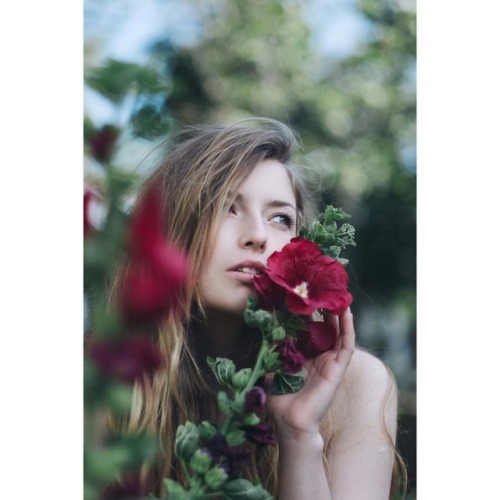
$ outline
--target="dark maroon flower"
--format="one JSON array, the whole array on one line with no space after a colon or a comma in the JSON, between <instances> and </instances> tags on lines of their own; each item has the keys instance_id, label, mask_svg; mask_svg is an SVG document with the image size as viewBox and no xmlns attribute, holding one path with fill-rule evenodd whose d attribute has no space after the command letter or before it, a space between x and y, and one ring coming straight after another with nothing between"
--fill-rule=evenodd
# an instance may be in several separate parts
<instances>
[{"instance_id":1,"label":"dark maroon flower","mask_svg":"<svg viewBox=\"0 0 500 500\"><path fill-rule=\"evenodd\" d=\"M299 315L308 315L321 308L332 312L337 315L341 315L352 302L352 295L347 291L348 281L348 275L340 262L322 253L318 245L308 240L298 237L293 239L279 252L275 252L267 259L267 274L272 281L286 290L286 304L289 311Z\"/></svg>"},{"instance_id":2,"label":"dark maroon flower","mask_svg":"<svg viewBox=\"0 0 500 500\"><path fill-rule=\"evenodd\" d=\"M206 448L208 451L216 460L220 460L220 464L226 471L231 479L238 477L248 461L250 454L250 450L243 445L235 446L229 446L225 438L222 434L217 434L211 439L207 441Z\"/></svg>"},{"instance_id":3,"label":"dark maroon flower","mask_svg":"<svg viewBox=\"0 0 500 500\"><path fill-rule=\"evenodd\" d=\"M298 337L296 343L297 348L305 357L310 358L316 357L326 351L334 348L337 336L337 332L334 326L325 322L318 321L306 322L306 330L304 331L298 332Z\"/></svg>"},{"instance_id":4,"label":"dark maroon flower","mask_svg":"<svg viewBox=\"0 0 500 500\"><path fill-rule=\"evenodd\" d=\"M112 378L116 378L129 383L132 383L144 374L148 374L159 368L162 364L162 356L150 338L144 335L137 335L115 340L94 340L89 346L89 356L102 373Z\"/></svg>"},{"instance_id":5,"label":"dark maroon flower","mask_svg":"<svg viewBox=\"0 0 500 500\"><path fill-rule=\"evenodd\" d=\"M257 294L260 307L270 311L279 309L285 301L286 294L286 290L282 287L273 282L267 274L263 272L263 274L255 276L253 281Z\"/></svg>"},{"instance_id":6,"label":"dark maroon flower","mask_svg":"<svg viewBox=\"0 0 500 500\"><path fill-rule=\"evenodd\" d=\"M245 435L248 440L257 444L262 445L270 445L275 446L277 442L273 434L273 430L270 424L266 423L261 423L253 426L248 425L244 426L241 426L241 429L245 431Z\"/></svg>"},{"instance_id":7,"label":"dark maroon flower","mask_svg":"<svg viewBox=\"0 0 500 500\"><path fill-rule=\"evenodd\" d=\"M111 125L105 125L92 136L90 140L90 144L91 152L95 159L104 163L108 162L111 158L115 144L119 134L119 129Z\"/></svg>"},{"instance_id":8,"label":"dark maroon flower","mask_svg":"<svg viewBox=\"0 0 500 500\"><path fill-rule=\"evenodd\" d=\"M147 190L131 220L129 231L129 239L128 244L131 257L130 266L123 280L119 302L123 316L128 321L136 323L156 321L160 320L170 312L176 310L181 300L188 273L187 259L184 253L164 237L164 218L161 203L161 198L158 188L152 187Z\"/></svg>"},{"instance_id":9,"label":"dark maroon flower","mask_svg":"<svg viewBox=\"0 0 500 500\"><path fill-rule=\"evenodd\" d=\"M302 369L304 365L305 360L303 355L297 349L294 342L291 339L287 338L276 347L276 350L279 354L279 359L281 362L281 367L284 372L288 374L292 374L296 373Z\"/></svg>"},{"instance_id":10,"label":"dark maroon flower","mask_svg":"<svg viewBox=\"0 0 500 500\"><path fill-rule=\"evenodd\" d=\"M118 481L109 486L100 497L100 500L137 500L140 498L144 498L147 492L146 492L139 473L127 474L119 483Z\"/></svg>"},{"instance_id":11,"label":"dark maroon flower","mask_svg":"<svg viewBox=\"0 0 500 500\"><path fill-rule=\"evenodd\" d=\"M246 393L245 400L245 411L249 413L254 413L260 416L263 412L266 400L266 394L263 388L256 386Z\"/></svg>"}]
</instances>

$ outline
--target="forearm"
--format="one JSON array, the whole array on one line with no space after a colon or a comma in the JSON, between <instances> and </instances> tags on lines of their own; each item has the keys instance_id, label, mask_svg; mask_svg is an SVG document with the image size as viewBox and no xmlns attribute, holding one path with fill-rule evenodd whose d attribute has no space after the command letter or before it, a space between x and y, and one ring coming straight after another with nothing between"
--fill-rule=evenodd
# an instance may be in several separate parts
<instances>
[{"instance_id":1,"label":"forearm","mask_svg":"<svg viewBox=\"0 0 500 500\"><path fill-rule=\"evenodd\" d=\"M279 485L278 498L282 500L302 500L306 498L313 498L317 500L331 500L331 495L329 489L323 461L323 452L324 440L318 432L295 435L287 433L278 433L279 439Z\"/></svg>"}]
</instances>

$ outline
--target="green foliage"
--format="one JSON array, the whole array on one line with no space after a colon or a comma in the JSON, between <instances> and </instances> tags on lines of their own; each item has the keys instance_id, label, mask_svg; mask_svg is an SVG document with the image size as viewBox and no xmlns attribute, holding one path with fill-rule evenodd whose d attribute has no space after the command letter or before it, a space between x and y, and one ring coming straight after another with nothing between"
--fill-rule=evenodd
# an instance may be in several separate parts
<instances>
[{"instance_id":1,"label":"green foliage","mask_svg":"<svg viewBox=\"0 0 500 500\"><path fill-rule=\"evenodd\" d=\"M180 425L177 429L176 434L174 451L176 456L186 462L190 462L189 461L199 446L199 430L197 426L191 422L187 421L184 425Z\"/></svg>"},{"instance_id":2,"label":"green foliage","mask_svg":"<svg viewBox=\"0 0 500 500\"><path fill-rule=\"evenodd\" d=\"M271 392L277 395L282 394L286 394L296 392L302 388L304 384L304 378L302 374L292 374L278 373L273 377L273 381L271 387Z\"/></svg>"},{"instance_id":3,"label":"green foliage","mask_svg":"<svg viewBox=\"0 0 500 500\"><path fill-rule=\"evenodd\" d=\"M129 92L133 91L139 94L143 93L148 94L160 92L164 92L168 90L168 82L155 69L136 64L110 59L101 67L89 70L85 76L85 80L88 85L115 103L122 101Z\"/></svg>"},{"instance_id":4,"label":"green foliage","mask_svg":"<svg viewBox=\"0 0 500 500\"><path fill-rule=\"evenodd\" d=\"M244 479L236 479L228 482L223 487L223 498L230 500L244 499L247 500L272 500L272 496L257 483L253 483Z\"/></svg>"},{"instance_id":5,"label":"green foliage","mask_svg":"<svg viewBox=\"0 0 500 500\"><path fill-rule=\"evenodd\" d=\"M223 358L218 358L214 359L210 357L207 357L207 362L209 366L212 370L216 377L219 383L226 386L231 387L232 383L232 378L235 373L235 365L233 361L229 359Z\"/></svg>"},{"instance_id":6,"label":"green foliage","mask_svg":"<svg viewBox=\"0 0 500 500\"><path fill-rule=\"evenodd\" d=\"M344 265L348 264L348 260L344 258L340 258L340 253L348 246L356 246L354 239L355 230L353 226L349 224L342 224L339 228L336 222L351 217L340 208L335 208L329 204L320 216L319 220L315 220L310 227L303 227L300 231L301 236L315 242L320 247L324 254L328 255L338 260Z\"/></svg>"}]
</instances>

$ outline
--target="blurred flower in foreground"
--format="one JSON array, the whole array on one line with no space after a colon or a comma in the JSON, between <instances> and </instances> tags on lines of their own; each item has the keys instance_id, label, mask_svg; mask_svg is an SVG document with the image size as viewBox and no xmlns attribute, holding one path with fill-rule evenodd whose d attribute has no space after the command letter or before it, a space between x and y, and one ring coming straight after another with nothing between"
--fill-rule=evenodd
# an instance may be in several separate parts
<instances>
[{"instance_id":1,"label":"blurred flower in foreground","mask_svg":"<svg viewBox=\"0 0 500 500\"><path fill-rule=\"evenodd\" d=\"M162 364L162 357L150 338L145 335L138 335L116 340L93 340L89 346L89 356L98 368L104 375L124 381L128 383L133 383L144 374L148 374L159 368Z\"/></svg>"},{"instance_id":2,"label":"blurred flower in foreground","mask_svg":"<svg viewBox=\"0 0 500 500\"><path fill-rule=\"evenodd\" d=\"M140 476L137 472L136 474L127 474L120 482L116 482L106 489L106 490L101 496L100 500L136 500L140 498L144 498L146 492L140 478Z\"/></svg>"},{"instance_id":3,"label":"blurred flower in foreground","mask_svg":"<svg viewBox=\"0 0 500 500\"><path fill-rule=\"evenodd\" d=\"M173 245L164 237L164 219L162 210L160 194L158 188L154 187L149 189L139 205L131 220L129 233L128 248L130 256L130 264L122 282L119 303L122 314L127 321L135 323L158 321L170 312L175 311L180 303L188 274L188 266L187 259L183 252Z\"/></svg>"},{"instance_id":4,"label":"blurred flower in foreground","mask_svg":"<svg viewBox=\"0 0 500 500\"><path fill-rule=\"evenodd\" d=\"M94 158L103 163L107 163L111 159L116 142L119 135L119 129L111 125L104 125L101 129L94 133L90 139L90 144L91 152Z\"/></svg>"},{"instance_id":5,"label":"blurred flower in foreground","mask_svg":"<svg viewBox=\"0 0 500 500\"><path fill-rule=\"evenodd\" d=\"M274 252L268 259L266 273L254 278L259 299L266 303L272 302L276 292L267 282L266 274L271 281L280 286L286 291L286 305L289 312L300 315L309 315L318 309L325 309L337 315L341 315L352 302L352 295L347 291L348 281L348 275L341 263L329 256L325 255L317 244L313 242L300 237L295 237L278 252ZM267 290L272 292L272 297L261 294Z\"/></svg>"}]
</instances>

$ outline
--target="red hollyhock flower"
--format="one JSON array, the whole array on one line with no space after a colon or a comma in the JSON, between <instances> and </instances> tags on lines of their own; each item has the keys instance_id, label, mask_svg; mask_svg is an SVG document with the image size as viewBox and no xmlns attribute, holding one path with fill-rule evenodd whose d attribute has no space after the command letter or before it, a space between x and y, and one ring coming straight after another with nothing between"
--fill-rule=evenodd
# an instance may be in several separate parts
<instances>
[{"instance_id":1,"label":"red hollyhock flower","mask_svg":"<svg viewBox=\"0 0 500 500\"><path fill-rule=\"evenodd\" d=\"M352 295L347 291L348 281L348 276L342 264L329 256L323 254L318 245L308 240L298 237L293 239L279 252L275 252L267 259L267 274L272 281L286 290L286 304L289 311L299 315L308 315L321 308L325 309L339 315L343 313L352 302Z\"/></svg>"},{"instance_id":2,"label":"red hollyhock flower","mask_svg":"<svg viewBox=\"0 0 500 500\"><path fill-rule=\"evenodd\" d=\"M140 266L136 265L128 271L122 283L119 299L120 310L125 320L130 323L135 324L154 322L159 321L171 311L175 311L179 304L179 299L183 289L184 282L181 273L182 268L174 266L171 275L163 275L155 273L155 270L147 266Z\"/></svg>"},{"instance_id":3,"label":"red hollyhock flower","mask_svg":"<svg viewBox=\"0 0 500 500\"><path fill-rule=\"evenodd\" d=\"M277 443L275 437L274 439L273 430L270 424L266 423L261 423L256 425L250 426L249 425L241 426L241 429L245 431L245 435L248 440L254 443L261 445L270 445L275 446Z\"/></svg>"},{"instance_id":4,"label":"red hollyhock flower","mask_svg":"<svg viewBox=\"0 0 500 500\"><path fill-rule=\"evenodd\" d=\"M148 374L159 368L162 364L163 358L149 337L142 335L136 335L117 340L94 340L89 347L89 356L101 372L107 376L119 379L129 383L132 383L144 373Z\"/></svg>"},{"instance_id":5,"label":"red hollyhock flower","mask_svg":"<svg viewBox=\"0 0 500 500\"><path fill-rule=\"evenodd\" d=\"M263 274L255 276L253 282L258 298L259 305L260 307L269 311L276 310L280 308L284 302L286 297L286 290L282 287L273 282L267 274L263 272Z\"/></svg>"},{"instance_id":6,"label":"red hollyhock flower","mask_svg":"<svg viewBox=\"0 0 500 500\"><path fill-rule=\"evenodd\" d=\"M325 322L317 321L307 322L305 331L298 332L298 337L295 344L297 349L307 358L313 358L329 350L334 348L337 336L337 332L334 326Z\"/></svg>"},{"instance_id":7,"label":"red hollyhock flower","mask_svg":"<svg viewBox=\"0 0 500 500\"><path fill-rule=\"evenodd\" d=\"M304 365L305 360L303 355L297 349L294 342L291 339L287 338L277 346L276 350L279 354L279 359L282 365L281 366L283 371L288 374L292 374L296 373L302 369Z\"/></svg>"},{"instance_id":8,"label":"red hollyhock flower","mask_svg":"<svg viewBox=\"0 0 500 500\"><path fill-rule=\"evenodd\" d=\"M131 256L131 265L123 280L119 302L123 316L128 321L135 323L157 321L177 308L181 299L188 272L188 266L187 259L183 252L173 245L164 237L164 218L162 212L160 193L157 188L150 188L146 193L131 220L129 236L129 249Z\"/></svg>"}]
</instances>

